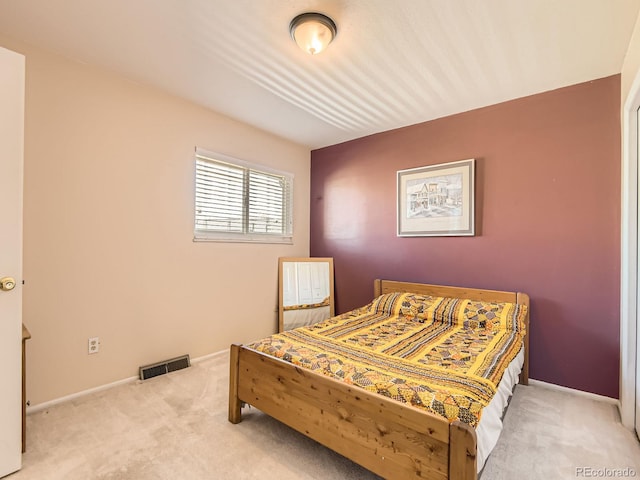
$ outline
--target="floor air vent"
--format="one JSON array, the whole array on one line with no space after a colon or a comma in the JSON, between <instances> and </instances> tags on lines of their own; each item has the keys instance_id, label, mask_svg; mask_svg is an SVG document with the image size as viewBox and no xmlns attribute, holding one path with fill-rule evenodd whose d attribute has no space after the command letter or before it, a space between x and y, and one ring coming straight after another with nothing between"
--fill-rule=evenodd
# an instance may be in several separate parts
<instances>
[{"instance_id":1,"label":"floor air vent","mask_svg":"<svg viewBox=\"0 0 640 480\"><path fill-rule=\"evenodd\" d=\"M188 354L183 356L149 365L139 367L139 375L141 380L144 380L161 375L174 371L186 368L190 366L190 359Z\"/></svg>"}]
</instances>

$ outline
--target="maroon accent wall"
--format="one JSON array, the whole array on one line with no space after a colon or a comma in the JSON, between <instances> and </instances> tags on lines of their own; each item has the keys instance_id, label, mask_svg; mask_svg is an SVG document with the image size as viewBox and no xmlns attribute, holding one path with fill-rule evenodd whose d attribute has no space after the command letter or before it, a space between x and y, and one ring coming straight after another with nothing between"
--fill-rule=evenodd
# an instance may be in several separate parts
<instances>
[{"instance_id":1,"label":"maroon accent wall","mask_svg":"<svg viewBox=\"0 0 640 480\"><path fill-rule=\"evenodd\" d=\"M620 148L620 75L609 77L347 142L311 152L311 255L334 257L337 313L369 303L375 278L381 278L525 292L531 296L531 378L615 398L619 395ZM396 237L396 170L467 159L476 158L476 237Z\"/></svg>"}]
</instances>

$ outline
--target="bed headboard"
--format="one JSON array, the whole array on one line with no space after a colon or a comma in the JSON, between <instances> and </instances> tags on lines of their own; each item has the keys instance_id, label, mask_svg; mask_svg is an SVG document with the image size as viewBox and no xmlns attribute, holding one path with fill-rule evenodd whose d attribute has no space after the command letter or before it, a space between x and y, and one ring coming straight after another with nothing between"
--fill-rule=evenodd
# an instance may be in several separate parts
<instances>
[{"instance_id":1,"label":"bed headboard","mask_svg":"<svg viewBox=\"0 0 640 480\"><path fill-rule=\"evenodd\" d=\"M416 283L376 279L374 282L374 297L387 293L396 292L408 292L441 297L462 298L493 302L507 302L525 304L529 307L529 297L525 293L502 291L446 286Z\"/></svg>"}]
</instances>

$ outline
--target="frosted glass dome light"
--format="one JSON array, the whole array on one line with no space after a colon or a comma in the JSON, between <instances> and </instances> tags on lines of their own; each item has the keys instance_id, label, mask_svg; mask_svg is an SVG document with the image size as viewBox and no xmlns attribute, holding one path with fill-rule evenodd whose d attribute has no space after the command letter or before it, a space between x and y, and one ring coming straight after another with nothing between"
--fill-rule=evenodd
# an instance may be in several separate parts
<instances>
[{"instance_id":1,"label":"frosted glass dome light","mask_svg":"<svg viewBox=\"0 0 640 480\"><path fill-rule=\"evenodd\" d=\"M318 54L326 48L333 40L337 33L337 27L333 20L325 15L313 12L311 13L304 13L297 16L290 22L290 33L292 38L301 49L312 55Z\"/></svg>"}]
</instances>

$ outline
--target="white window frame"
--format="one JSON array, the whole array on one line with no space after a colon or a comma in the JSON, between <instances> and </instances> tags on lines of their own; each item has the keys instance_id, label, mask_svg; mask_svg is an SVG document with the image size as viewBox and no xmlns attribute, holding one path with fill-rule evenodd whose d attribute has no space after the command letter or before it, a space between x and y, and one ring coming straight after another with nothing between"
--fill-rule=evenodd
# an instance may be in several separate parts
<instances>
[{"instance_id":1,"label":"white window frame","mask_svg":"<svg viewBox=\"0 0 640 480\"><path fill-rule=\"evenodd\" d=\"M228 242L293 244L293 185L294 175L290 173L242 160L226 155L209 151L196 147L193 164L194 168L194 242ZM261 233L244 231L240 232L228 232L217 230L200 229L196 227L197 203L196 195L198 178L197 163L199 159L207 160L212 162L225 163L241 168L261 173L283 177L286 184L284 198L284 213L283 233ZM248 198L246 194L242 202L246 212ZM246 225L242 229L246 229L247 222L242 222ZM248 187L244 187L246 192L248 193Z\"/></svg>"}]
</instances>

